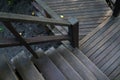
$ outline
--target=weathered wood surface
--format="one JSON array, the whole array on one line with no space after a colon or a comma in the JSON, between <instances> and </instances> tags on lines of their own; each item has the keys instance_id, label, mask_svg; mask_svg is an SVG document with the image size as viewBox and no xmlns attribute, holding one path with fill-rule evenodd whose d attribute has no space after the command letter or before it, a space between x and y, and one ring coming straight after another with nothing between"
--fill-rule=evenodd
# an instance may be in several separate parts
<instances>
[{"instance_id":1,"label":"weathered wood surface","mask_svg":"<svg viewBox=\"0 0 120 80\"><path fill-rule=\"evenodd\" d=\"M57 53L58 52L64 57L67 62L68 60L68 62L79 74L84 80L98 80L86 66L74 55L73 54L73 53L68 50L66 50L68 49L63 46L61 46L57 49Z\"/></svg>"},{"instance_id":2,"label":"weathered wood surface","mask_svg":"<svg viewBox=\"0 0 120 80\"><path fill-rule=\"evenodd\" d=\"M24 15L18 14L8 13L0 12L0 21L4 21L15 22L21 22L19 21L23 22L34 23L49 24L53 24L66 26L70 25L70 23L62 20L58 20L46 18L42 18L35 16Z\"/></svg>"},{"instance_id":3,"label":"weathered wood surface","mask_svg":"<svg viewBox=\"0 0 120 80\"><path fill-rule=\"evenodd\" d=\"M85 80L77 73L79 72L76 72L72 66L63 58L65 57L62 57L57 51L56 52L54 48L51 48L46 52L47 54L53 62L60 70L63 74L68 80Z\"/></svg>"},{"instance_id":4,"label":"weathered wood surface","mask_svg":"<svg viewBox=\"0 0 120 80\"><path fill-rule=\"evenodd\" d=\"M62 35L54 36L41 36L37 35L39 36L29 38L25 38L23 39L27 42L26 43L30 45L35 44L47 42L52 42L56 41L69 40L70 38L70 37L66 35L64 36L65 35L60 36ZM17 46L24 45L22 44L17 40L15 39L17 38L3 38L1 39L0 40L0 46L1 48L4 47Z\"/></svg>"},{"instance_id":5,"label":"weathered wood surface","mask_svg":"<svg viewBox=\"0 0 120 80\"><path fill-rule=\"evenodd\" d=\"M34 65L31 61L27 54L23 51L22 52L18 54L18 55L13 58L13 62L15 66L18 73L19 73L23 80L45 80L41 74Z\"/></svg>"},{"instance_id":6,"label":"weathered wood surface","mask_svg":"<svg viewBox=\"0 0 120 80\"><path fill-rule=\"evenodd\" d=\"M109 79L97 66L85 55L83 55L85 54L78 49L75 49L73 53L74 53L74 54L86 67L95 75L98 80L109 80Z\"/></svg>"},{"instance_id":7,"label":"weathered wood surface","mask_svg":"<svg viewBox=\"0 0 120 80\"><path fill-rule=\"evenodd\" d=\"M96 27L109 17L111 16L111 11L104 0L103 1L101 0L91 0L93 1L88 0L82 1L84 0L68 0L70 1L66 0L68 1L64 0L65 1L61 0L44 0L44 2L53 10L51 11L55 11L59 16L63 15L64 17L63 19L67 20L70 17L74 17L78 19L79 21L80 26L79 31L80 31L79 35L86 35L90 32L92 31L90 30L89 29L97 28ZM89 28L87 28L88 30L87 31L83 29L86 29L87 26Z\"/></svg>"},{"instance_id":8,"label":"weathered wood surface","mask_svg":"<svg viewBox=\"0 0 120 80\"><path fill-rule=\"evenodd\" d=\"M41 71L45 79L46 80L68 80L66 78L56 66L49 58L49 57L45 55L43 51L40 49L38 50L37 51L38 56L39 54L39 59L33 59L33 61L36 66L39 70L40 71Z\"/></svg>"},{"instance_id":9,"label":"weathered wood surface","mask_svg":"<svg viewBox=\"0 0 120 80\"><path fill-rule=\"evenodd\" d=\"M7 56L6 58L4 54L0 54L0 80L18 80L17 76L16 76L14 71L10 65L10 63L8 63L7 58Z\"/></svg>"},{"instance_id":10,"label":"weathered wood surface","mask_svg":"<svg viewBox=\"0 0 120 80\"><path fill-rule=\"evenodd\" d=\"M87 57L91 60L92 60L92 62L96 64L100 70L104 72L110 79L118 79L115 77L120 75L120 70L118 70L118 68L120 64L120 53L119 55L120 51L120 17L117 18L112 18L108 21L106 25L100 27L100 26L98 27L89 34L82 40L80 42L80 48Z\"/></svg>"}]
</instances>

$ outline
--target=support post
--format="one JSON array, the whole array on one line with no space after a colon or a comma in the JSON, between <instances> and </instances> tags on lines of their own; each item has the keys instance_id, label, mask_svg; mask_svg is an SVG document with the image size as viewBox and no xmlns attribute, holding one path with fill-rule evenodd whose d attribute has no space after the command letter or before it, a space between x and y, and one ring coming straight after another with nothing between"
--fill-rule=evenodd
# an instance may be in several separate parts
<instances>
[{"instance_id":1,"label":"support post","mask_svg":"<svg viewBox=\"0 0 120 80\"><path fill-rule=\"evenodd\" d=\"M70 36L70 42L73 48L76 48L77 47L78 49L79 45L79 21L75 18L71 18L68 20L71 24L72 25L68 27L69 29L68 35Z\"/></svg>"},{"instance_id":2,"label":"support post","mask_svg":"<svg viewBox=\"0 0 120 80\"><path fill-rule=\"evenodd\" d=\"M113 17L118 17L120 13L120 0L116 0L114 7L113 13Z\"/></svg>"}]
</instances>

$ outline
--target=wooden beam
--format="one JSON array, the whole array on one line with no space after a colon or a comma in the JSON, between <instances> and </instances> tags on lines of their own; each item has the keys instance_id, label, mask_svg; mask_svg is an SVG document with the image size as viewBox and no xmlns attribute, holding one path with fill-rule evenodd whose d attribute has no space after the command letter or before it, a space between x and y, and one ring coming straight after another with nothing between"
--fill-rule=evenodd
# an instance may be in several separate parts
<instances>
[{"instance_id":1,"label":"wooden beam","mask_svg":"<svg viewBox=\"0 0 120 80\"><path fill-rule=\"evenodd\" d=\"M5 28L9 29L12 34L17 38L17 40L29 50L29 52L31 52L34 57L37 58L38 58L37 54L35 52L31 47L31 46L28 45L28 44L24 39L16 30L10 22L3 22L3 24L7 27Z\"/></svg>"},{"instance_id":2,"label":"wooden beam","mask_svg":"<svg viewBox=\"0 0 120 80\"><path fill-rule=\"evenodd\" d=\"M35 44L46 42L60 41L64 40L68 40L69 38L66 34L65 36L61 35L63 36L40 36L29 38L24 39L27 43L28 44L30 45ZM0 41L0 48L5 47L16 46L20 46L24 44L22 44L15 38L1 38Z\"/></svg>"},{"instance_id":3,"label":"wooden beam","mask_svg":"<svg viewBox=\"0 0 120 80\"><path fill-rule=\"evenodd\" d=\"M45 4L47 3L45 3L41 0L35 0L39 5L40 6L47 12L48 15L49 13L50 17L55 19L60 20L60 17L56 14L58 13L56 13L49 7L47 7L49 6Z\"/></svg>"},{"instance_id":4,"label":"wooden beam","mask_svg":"<svg viewBox=\"0 0 120 80\"><path fill-rule=\"evenodd\" d=\"M0 12L0 21L4 21L15 22L21 22L34 23L48 24L58 25L67 26L71 25L70 24L70 23L66 21L61 20L57 20L48 18L42 18L35 16L24 15L18 14L8 13Z\"/></svg>"}]
</instances>

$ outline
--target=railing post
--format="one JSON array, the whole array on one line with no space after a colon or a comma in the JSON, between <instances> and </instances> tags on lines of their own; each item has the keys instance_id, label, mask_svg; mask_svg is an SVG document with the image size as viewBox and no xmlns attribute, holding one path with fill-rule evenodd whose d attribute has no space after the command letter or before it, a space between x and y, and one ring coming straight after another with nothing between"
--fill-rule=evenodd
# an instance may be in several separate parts
<instances>
[{"instance_id":1,"label":"railing post","mask_svg":"<svg viewBox=\"0 0 120 80\"><path fill-rule=\"evenodd\" d=\"M113 14L114 17L118 17L120 13L120 0L116 0L114 7Z\"/></svg>"},{"instance_id":2,"label":"railing post","mask_svg":"<svg viewBox=\"0 0 120 80\"><path fill-rule=\"evenodd\" d=\"M72 24L68 27L69 29L68 34L70 37L70 42L73 48L76 48L77 47L78 49L79 45L79 23L77 19L75 18L71 18L67 20Z\"/></svg>"}]
</instances>

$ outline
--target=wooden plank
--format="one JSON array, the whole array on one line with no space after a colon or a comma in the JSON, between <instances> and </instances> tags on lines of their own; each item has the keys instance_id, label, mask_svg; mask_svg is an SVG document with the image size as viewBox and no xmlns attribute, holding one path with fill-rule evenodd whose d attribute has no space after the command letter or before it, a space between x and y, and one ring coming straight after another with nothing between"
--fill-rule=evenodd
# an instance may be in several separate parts
<instances>
[{"instance_id":1,"label":"wooden plank","mask_svg":"<svg viewBox=\"0 0 120 80\"><path fill-rule=\"evenodd\" d=\"M108 59L107 57L108 55L110 59L112 56L110 56L115 54L110 53L115 49L113 48L117 48L115 47L120 44L120 36L113 42L112 42L110 46L106 48L104 48L106 49L102 51L99 55L100 56L98 56L92 61L96 64L100 64L99 63L105 60L106 63ZM117 41L117 42L116 43L116 41ZM105 59L104 60L104 58L105 58ZM106 60L106 58L107 58L107 59Z\"/></svg>"},{"instance_id":2,"label":"wooden plank","mask_svg":"<svg viewBox=\"0 0 120 80\"><path fill-rule=\"evenodd\" d=\"M34 0L46 11L47 11L48 14L53 18L57 20L61 19L60 18L54 11L51 10L53 9L51 9L46 5L47 4L40 0Z\"/></svg>"},{"instance_id":3,"label":"wooden plank","mask_svg":"<svg viewBox=\"0 0 120 80\"><path fill-rule=\"evenodd\" d=\"M99 13L97 14L101 13L103 13L99 15L101 15L107 13L109 11L108 8L102 8L104 9L100 8L89 8L91 7L87 8L83 8L85 9L79 8L69 8L69 6L67 7L70 9L59 8L61 9L55 9L53 10L59 14L67 14L65 15L69 14L73 14L74 12L74 14L85 15L82 13L88 14L94 13L92 14ZM107 12L107 10L108 10L108 11ZM59 12L61 13L58 13ZM88 13L88 12L89 12L90 13ZM109 13L109 15L110 15L110 14Z\"/></svg>"},{"instance_id":4,"label":"wooden plank","mask_svg":"<svg viewBox=\"0 0 120 80\"><path fill-rule=\"evenodd\" d=\"M50 50L46 52L49 56L50 58L53 62L60 70L68 80L84 80L73 68L60 54L56 51L55 50L54 48L50 48L52 49L48 49Z\"/></svg>"},{"instance_id":5,"label":"wooden plank","mask_svg":"<svg viewBox=\"0 0 120 80\"><path fill-rule=\"evenodd\" d=\"M120 67L120 65L119 67L120 64L120 56L113 62L114 63L110 65L107 70L104 71L104 73L108 75L109 77L109 75L114 76L114 77L120 73L120 69L120 68L119 68L119 70L116 71L116 67L117 68ZM114 73L114 71L115 71L115 72Z\"/></svg>"},{"instance_id":6,"label":"wooden plank","mask_svg":"<svg viewBox=\"0 0 120 80\"><path fill-rule=\"evenodd\" d=\"M66 36L62 35L63 36L57 35L59 36L40 36L28 38L24 38L24 39L27 43L28 44L30 45L35 44L47 42L52 42L56 41L69 40L70 39L69 36L65 35ZM24 45L22 44L17 40L15 39L17 38L3 38L1 39L0 40L0 47L4 47L17 46Z\"/></svg>"},{"instance_id":7,"label":"wooden plank","mask_svg":"<svg viewBox=\"0 0 120 80\"><path fill-rule=\"evenodd\" d=\"M106 21L104 21L105 22L99 25L97 28L94 29L92 32L89 33L85 38L84 38L79 42L79 44L81 47L80 48L82 48L82 46L85 42L89 41L90 38L95 34L102 28L106 25L113 22L112 21L114 21L112 18L111 19L108 18L108 19L106 19ZM106 23L108 23L106 24ZM112 24L111 25L112 25Z\"/></svg>"},{"instance_id":8,"label":"wooden plank","mask_svg":"<svg viewBox=\"0 0 120 80\"><path fill-rule=\"evenodd\" d=\"M57 51L64 57L67 62L68 60L68 62L79 74L84 80L98 80L86 66L78 59L76 58L78 57L76 57L72 54L73 53L68 50L67 51L67 47L66 49L62 44L61 47L60 45L58 49L57 47Z\"/></svg>"},{"instance_id":9,"label":"wooden plank","mask_svg":"<svg viewBox=\"0 0 120 80\"><path fill-rule=\"evenodd\" d=\"M50 7L46 5L43 1L39 0L40 1L37 0L36 1L39 5L37 8L39 8L39 6L41 6L46 12L50 17L51 18L53 18L57 20L61 20L62 22L62 19L59 17L61 16L59 16L53 11L49 8ZM67 33L64 28L65 27L57 26L52 26L58 29L59 32L60 30L60 33L65 34L63 33L67 34ZM40 10L41 9L39 9L39 10ZM64 21L65 20L63 20L63 21Z\"/></svg>"},{"instance_id":10,"label":"wooden plank","mask_svg":"<svg viewBox=\"0 0 120 80\"><path fill-rule=\"evenodd\" d=\"M75 49L73 53L74 53L74 54L86 67L95 75L98 80L109 80L109 78L96 66L92 61L88 59L88 57L84 55L85 54L78 49Z\"/></svg>"},{"instance_id":11,"label":"wooden plank","mask_svg":"<svg viewBox=\"0 0 120 80\"><path fill-rule=\"evenodd\" d=\"M118 66L109 76L109 77L111 80L115 80L120 79L120 78L116 77L120 74L120 66Z\"/></svg>"},{"instance_id":12,"label":"wooden plank","mask_svg":"<svg viewBox=\"0 0 120 80\"><path fill-rule=\"evenodd\" d=\"M98 64L97 65L100 69L103 65L104 67L104 64L107 62L119 51L120 47L119 45L120 45L119 43L114 49L111 49L113 50L109 53L108 54L110 55L106 56L105 57L102 61L101 59L101 62Z\"/></svg>"},{"instance_id":13,"label":"wooden plank","mask_svg":"<svg viewBox=\"0 0 120 80\"><path fill-rule=\"evenodd\" d=\"M116 23L111 26L104 32L97 38L87 46L86 45L87 49L83 49L85 48L81 49L86 53L87 52L98 43L105 37L109 34L110 34L111 30L112 31L117 27L118 23Z\"/></svg>"},{"instance_id":14,"label":"wooden plank","mask_svg":"<svg viewBox=\"0 0 120 80\"><path fill-rule=\"evenodd\" d=\"M94 52L99 51L102 49L107 48L105 47L109 47L109 46L114 40L114 39L118 38L116 36L119 32L120 28L119 30L119 27L114 30L108 35L104 38L97 44L86 53L87 56L91 58L95 57L92 55L96 55L96 56L100 54L97 54ZM103 47L104 45L104 48Z\"/></svg>"},{"instance_id":15,"label":"wooden plank","mask_svg":"<svg viewBox=\"0 0 120 80\"><path fill-rule=\"evenodd\" d=\"M65 6L66 3L66 6L71 5L84 4L80 6L83 6L88 4L92 4L95 5L96 4L101 5L102 4L106 5L107 4L103 1L94 1L96 0L92 1L87 0L85 1L80 1L82 0L76 1L54 1L53 3L53 0L49 1L51 2L47 1L46 1L49 6L54 6L53 7L58 5L59 6L63 6L61 5ZM53 5L53 4L54 4L55 5Z\"/></svg>"},{"instance_id":16,"label":"wooden plank","mask_svg":"<svg viewBox=\"0 0 120 80\"><path fill-rule=\"evenodd\" d=\"M97 1L104 3L106 2L102 0L96 0L98 1L94 0L90 1L92 0L79 0L81 1L75 0L77 1L68 0L62 1L64 0L55 1L57 0L45 0L47 3L52 4L52 3L55 4L68 3L73 2L74 3L80 3L78 2L82 3L86 3L86 2L90 3L99 2ZM71 3L71 4L72 4L73 3Z\"/></svg>"},{"instance_id":17,"label":"wooden plank","mask_svg":"<svg viewBox=\"0 0 120 80\"><path fill-rule=\"evenodd\" d=\"M49 58L49 57L45 55L43 51L40 49L38 50L37 51L38 56L39 54L39 59L33 59L34 64L36 65L39 70L39 72L40 70L45 78L45 80L68 80L66 78L56 66Z\"/></svg>"},{"instance_id":18,"label":"wooden plank","mask_svg":"<svg viewBox=\"0 0 120 80\"><path fill-rule=\"evenodd\" d=\"M120 54L120 49L113 57L100 68L103 72L109 68L120 56L119 52Z\"/></svg>"},{"instance_id":19,"label":"wooden plank","mask_svg":"<svg viewBox=\"0 0 120 80\"><path fill-rule=\"evenodd\" d=\"M118 74L115 79L115 80L119 80L120 78L120 74Z\"/></svg>"},{"instance_id":20,"label":"wooden plank","mask_svg":"<svg viewBox=\"0 0 120 80\"><path fill-rule=\"evenodd\" d=\"M58 20L47 18L40 18L39 16L39 18L35 16L24 15L18 14L8 13L0 12L0 20L3 21L17 22L22 22L20 21L24 22L35 23L39 23L44 24L42 23L47 24L53 24L56 25L54 24L58 25L69 26L70 24L70 23L63 20Z\"/></svg>"},{"instance_id":21,"label":"wooden plank","mask_svg":"<svg viewBox=\"0 0 120 80\"><path fill-rule=\"evenodd\" d=\"M18 80L17 76L16 76L14 71L13 70L10 65L10 63L8 63L7 59L4 54L0 54L0 80Z\"/></svg>"},{"instance_id":22,"label":"wooden plank","mask_svg":"<svg viewBox=\"0 0 120 80\"><path fill-rule=\"evenodd\" d=\"M91 7L95 8L108 8L109 10L109 7L106 7L108 6L103 3L98 4L98 2L90 3L83 1L84 3L81 2L75 3L73 1L71 2L69 1L68 3L64 3L64 2L57 4L59 5L52 3L48 3L47 1L47 3L49 6L50 7L54 9L58 9L62 8L60 9L65 8L65 9L68 8L69 5L71 9L72 8L77 8L75 9L80 8L82 9L83 8L87 8ZM87 7L88 6L90 7ZM95 7L95 6L96 6L97 7Z\"/></svg>"},{"instance_id":23,"label":"wooden plank","mask_svg":"<svg viewBox=\"0 0 120 80\"><path fill-rule=\"evenodd\" d=\"M81 7L82 6L78 6L81 4L77 5L74 6L72 5L66 6L59 6L51 7L53 10L54 11L57 13L59 12L62 13L67 14L68 12L68 14L73 12L73 14L75 10L75 14L77 12L83 11L81 12L86 12L84 11L88 12L97 11L101 12L105 11L103 12L112 11L108 9L110 8L103 6L105 5L101 5L99 6L95 5L89 6L89 5ZM88 6L90 7L87 7ZM96 7L95 8L95 6L96 6ZM73 11L72 12L72 10L73 10ZM61 11L62 12L60 12L60 11Z\"/></svg>"},{"instance_id":24,"label":"wooden plank","mask_svg":"<svg viewBox=\"0 0 120 80\"><path fill-rule=\"evenodd\" d=\"M23 51L21 52L13 58L13 62L16 68L16 69L22 78L24 80L45 80L37 69L34 65L30 60L27 54L23 53L25 52Z\"/></svg>"}]
</instances>

